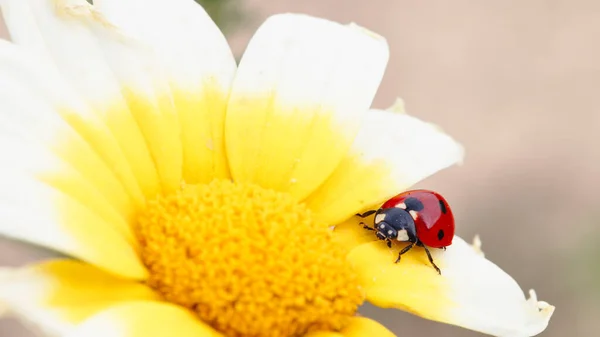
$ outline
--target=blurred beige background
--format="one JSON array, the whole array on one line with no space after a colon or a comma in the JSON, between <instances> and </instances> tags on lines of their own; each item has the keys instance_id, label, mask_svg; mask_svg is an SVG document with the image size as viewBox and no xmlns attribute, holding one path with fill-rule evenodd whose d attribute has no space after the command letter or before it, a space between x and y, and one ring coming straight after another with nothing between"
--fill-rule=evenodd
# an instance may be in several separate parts
<instances>
[{"instance_id":1,"label":"blurred beige background","mask_svg":"<svg viewBox=\"0 0 600 337\"><path fill-rule=\"evenodd\" d=\"M281 12L302 12L342 22L353 21L385 36L391 46L391 59L383 84L375 102L375 107L388 107L398 95L404 98L409 113L439 125L464 144L468 153L464 166L447 170L424 182L420 186L440 191L448 198L456 214L459 234L469 240L476 233L481 235L487 256L516 278L524 289L535 288L540 298L557 306L555 316L543 336L598 336L600 314L600 250L594 248L600 240L600 177L600 101L596 93L600 88L600 2L592 0L499 0L491 1L457 0L452 1L330 0L241 0L242 11L247 17L229 37L239 56L255 28L270 14ZM480 336L476 333L423 320L398 311L365 308L362 313L377 318L401 336ZM45 256L45 252L14 243L0 241L0 265L15 265ZM0 336L27 336L25 330L14 322L0 322Z\"/></svg>"}]
</instances>

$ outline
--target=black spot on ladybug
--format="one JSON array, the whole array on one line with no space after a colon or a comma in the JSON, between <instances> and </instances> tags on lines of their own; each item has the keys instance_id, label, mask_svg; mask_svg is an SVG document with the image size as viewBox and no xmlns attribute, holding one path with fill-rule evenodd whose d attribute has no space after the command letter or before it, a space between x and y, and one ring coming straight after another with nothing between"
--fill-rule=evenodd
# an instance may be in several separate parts
<instances>
[{"instance_id":1,"label":"black spot on ladybug","mask_svg":"<svg viewBox=\"0 0 600 337\"><path fill-rule=\"evenodd\" d=\"M410 198L405 199L404 203L406 206L406 210L409 211L414 211L418 212L423 210L424 206L422 202L416 198L408 197Z\"/></svg>"},{"instance_id":2,"label":"black spot on ladybug","mask_svg":"<svg viewBox=\"0 0 600 337\"><path fill-rule=\"evenodd\" d=\"M437 234L438 240L442 240L443 239L445 234L443 230L439 230Z\"/></svg>"},{"instance_id":3,"label":"black spot on ladybug","mask_svg":"<svg viewBox=\"0 0 600 337\"><path fill-rule=\"evenodd\" d=\"M440 207L443 214L446 214L447 213L447 209L445 204L443 200L439 200Z\"/></svg>"}]
</instances>

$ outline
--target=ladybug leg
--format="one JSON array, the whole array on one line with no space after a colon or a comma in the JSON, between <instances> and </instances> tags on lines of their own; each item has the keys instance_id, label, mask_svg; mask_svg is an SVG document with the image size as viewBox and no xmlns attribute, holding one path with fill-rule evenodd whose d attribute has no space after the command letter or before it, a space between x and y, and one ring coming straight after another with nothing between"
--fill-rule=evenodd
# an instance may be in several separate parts
<instances>
[{"instance_id":1,"label":"ladybug leg","mask_svg":"<svg viewBox=\"0 0 600 337\"><path fill-rule=\"evenodd\" d=\"M362 225L364 229L371 230L369 231L373 231L375 230L374 228L367 225L363 222L360 222L359 225Z\"/></svg>"},{"instance_id":2,"label":"ladybug leg","mask_svg":"<svg viewBox=\"0 0 600 337\"><path fill-rule=\"evenodd\" d=\"M377 210L370 210L361 214L360 213L354 214L357 216L362 217L360 218L365 218L375 213L377 213ZM374 232L375 228L367 225L363 222L361 221L359 224L363 226L363 228Z\"/></svg>"},{"instance_id":3,"label":"ladybug leg","mask_svg":"<svg viewBox=\"0 0 600 337\"><path fill-rule=\"evenodd\" d=\"M422 245L420 245L424 248L430 263L435 269L438 273L440 275L441 275L441 271L438 267L434 262L430 252L428 248L426 246Z\"/></svg>"},{"instance_id":4,"label":"ladybug leg","mask_svg":"<svg viewBox=\"0 0 600 337\"><path fill-rule=\"evenodd\" d=\"M392 242L388 239L387 241L386 239L386 244L388 248L391 248L392 246Z\"/></svg>"},{"instance_id":5,"label":"ladybug leg","mask_svg":"<svg viewBox=\"0 0 600 337\"><path fill-rule=\"evenodd\" d=\"M403 248L399 253L398 257L395 262L396 263L400 262L401 258L401 256L410 250L414 247L415 243L414 242L409 245Z\"/></svg>"},{"instance_id":6,"label":"ladybug leg","mask_svg":"<svg viewBox=\"0 0 600 337\"><path fill-rule=\"evenodd\" d=\"M366 212L361 214L360 213L354 214L357 216L362 217L360 218L365 218L377 212L377 210L370 210ZM371 227L367 225L363 222L358 223L364 227L362 228L372 231L376 230L375 229L374 227Z\"/></svg>"},{"instance_id":7,"label":"ladybug leg","mask_svg":"<svg viewBox=\"0 0 600 337\"><path fill-rule=\"evenodd\" d=\"M358 216L362 218L365 218L377 212L377 210L371 210L367 211L361 214L362 213L358 213L354 215Z\"/></svg>"}]
</instances>

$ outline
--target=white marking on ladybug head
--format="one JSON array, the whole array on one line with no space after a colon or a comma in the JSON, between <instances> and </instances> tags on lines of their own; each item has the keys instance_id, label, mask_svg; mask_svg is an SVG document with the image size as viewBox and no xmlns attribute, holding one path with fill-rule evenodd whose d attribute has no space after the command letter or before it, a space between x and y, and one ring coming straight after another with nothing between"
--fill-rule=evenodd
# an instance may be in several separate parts
<instances>
[{"instance_id":1,"label":"white marking on ladybug head","mask_svg":"<svg viewBox=\"0 0 600 337\"><path fill-rule=\"evenodd\" d=\"M392 235L393 233L393 231L392 230L388 230L387 233L388 235Z\"/></svg>"},{"instance_id":2,"label":"white marking on ladybug head","mask_svg":"<svg viewBox=\"0 0 600 337\"><path fill-rule=\"evenodd\" d=\"M413 210L410 210L409 212L413 219L413 220L417 220L418 216L418 212Z\"/></svg>"},{"instance_id":3,"label":"white marking on ladybug head","mask_svg":"<svg viewBox=\"0 0 600 337\"><path fill-rule=\"evenodd\" d=\"M405 203L400 203L394 206L395 208L406 209L406 207Z\"/></svg>"},{"instance_id":4,"label":"white marking on ladybug head","mask_svg":"<svg viewBox=\"0 0 600 337\"><path fill-rule=\"evenodd\" d=\"M397 240L400 241L404 242L409 241L409 237L407 232L404 228L403 230L398 231Z\"/></svg>"},{"instance_id":5,"label":"white marking on ladybug head","mask_svg":"<svg viewBox=\"0 0 600 337\"><path fill-rule=\"evenodd\" d=\"M380 229L384 229L385 227L384 223L383 225L382 223L379 227Z\"/></svg>"},{"instance_id":6,"label":"white marking on ladybug head","mask_svg":"<svg viewBox=\"0 0 600 337\"><path fill-rule=\"evenodd\" d=\"M375 223L379 223L385 220L385 216L387 215L383 214L377 214L375 217Z\"/></svg>"}]
</instances>

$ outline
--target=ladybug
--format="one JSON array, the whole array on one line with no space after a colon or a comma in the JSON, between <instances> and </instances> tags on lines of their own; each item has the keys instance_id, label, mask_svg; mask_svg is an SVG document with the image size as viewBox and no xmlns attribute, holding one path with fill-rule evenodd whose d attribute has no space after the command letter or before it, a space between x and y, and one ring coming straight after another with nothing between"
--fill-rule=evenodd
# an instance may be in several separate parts
<instances>
[{"instance_id":1,"label":"ladybug","mask_svg":"<svg viewBox=\"0 0 600 337\"><path fill-rule=\"evenodd\" d=\"M378 239L387 241L387 246L391 248L393 240L411 243L400 251L395 263L400 261L402 255L410 250L415 246L423 247L431 264L441 276L441 271L434 262L428 247L444 249L452 243L455 230L455 224L452 212L446 200L438 193L428 190L412 190L400 194L388 200L377 210L372 210L357 215L363 218L375 214L373 227L366 226L363 222L364 228L375 231Z\"/></svg>"}]
</instances>

